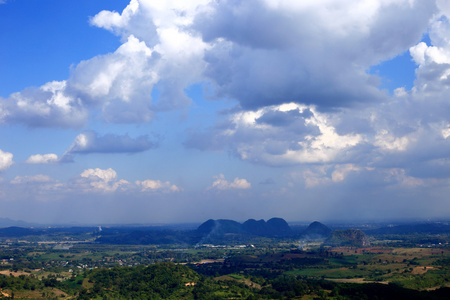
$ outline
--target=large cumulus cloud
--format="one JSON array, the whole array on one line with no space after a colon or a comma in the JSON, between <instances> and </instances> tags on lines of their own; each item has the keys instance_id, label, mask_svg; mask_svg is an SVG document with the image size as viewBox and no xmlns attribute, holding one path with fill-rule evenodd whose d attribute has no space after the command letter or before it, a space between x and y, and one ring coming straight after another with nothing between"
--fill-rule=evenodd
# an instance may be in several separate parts
<instances>
[{"instance_id":1,"label":"large cumulus cloud","mask_svg":"<svg viewBox=\"0 0 450 300\"><path fill-rule=\"evenodd\" d=\"M84 61L73 67L70 78L64 81L48 83L38 88L30 88L1 100L0 120L5 123L23 123L32 127L82 127L91 116L99 116L107 122L124 123L151 122L157 112L184 108L191 103L184 90L195 83L208 82L213 84L213 98L229 97L238 101L243 108L251 109L291 102L316 105L320 109L336 108L362 102L380 101L386 95L378 89L379 79L367 73L369 67L400 54L419 41L431 18L437 11L436 5L429 1L305 1L274 1L254 0L242 2L234 1L164 1L132 0L122 13L103 11L91 18L91 24L111 31L121 37L123 44L114 52Z\"/></svg>"},{"instance_id":2,"label":"large cumulus cloud","mask_svg":"<svg viewBox=\"0 0 450 300\"><path fill-rule=\"evenodd\" d=\"M326 116L312 107L291 103L286 104L270 106L253 111L240 112L232 114L227 120L212 127L205 131L192 130L190 136L186 142L186 146L206 150L228 150L240 158L244 160L271 165L284 165L304 163L318 163L343 162L351 158L351 152L355 147L364 142L361 134L352 134L339 135L333 126L329 124Z\"/></svg>"},{"instance_id":3,"label":"large cumulus cloud","mask_svg":"<svg viewBox=\"0 0 450 300\"><path fill-rule=\"evenodd\" d=\"M68 80L51 82L40 87L28 88L0 100L0 121L4 124L24 124L30 127L66 127L85 128L92 120L116 123L148 123L170 110L188 110L191 101L184 91L195 83L210 87L207 97L210 101L230 100L226 110L213 116L217 118L208 128L191 126L184 143L187 147L210 151L225 151L242 160L257 164L288 167L282 170L296 170L291 177L263 181L280 190L267 191L267 204L276 197L287 199L280 208L298 206L298 195L302 193L311 199L323 198L327 206L354 207L356 212L368 207L376 208L380 216L385 206L394 213L407 205L416 216L424 206L420 201L428 194L443 212L449 212L441 197L448 192L450 140L450 21L449 0L317 1L259 0L237 1L132 0L122 12L103 11L89 19L91 24L116 34L123 44L115 51L83 61L73 67ZM135 194L158 191L172 194L183 189L170 182L157 179L138 180L133 183L119 179L113 170L89 169L63 187L88 193L110 194L131 191ZM157 145L146 136L132 138L127 135L100 135L87 129L80 134L62 157L68 161L75 155L93 153L132 153L148 150ZM381 78L369 72L370 68L406 52L417 66L413 88L398 87L393 93L379 89ZM222 190L218 194L226 203L225 190L253 193L256 189L245 178L229 181L219 174L209 190ZM36 154L27 159L28 163L46 163L62 161L56 154ZM11 154L0 151L0 170L6 170L13 163ZM47 177L16 177L12 184L19 186L25 182L47 181ZM360 200L363 193L370 202Z\"/></svg>"},{"instance_id":4,"label":"large cumulus cloud","mask_svg":"<svg viewBox=\"0 0 450 300\"><path fill-rule=\"evenodd\" d=\"M19 92L14 93L7 99L0 98L0 123L9 124L24 124L30 127L81 127L88 119L89 112L82 100L74 95L66 92L67 88L67 81L60 82L54 81L45 84L38 88L31 87Z\"/></svg>"},{"instance_id":5,"label":"large cumulus cloud","mask_svg":"<svg viewBox=\"0 0 450 300\"><path fill-rule=\"evenodd\" d=\"M398 169L415 178L440 178L449 174L446 170L449 150L449 68L450 58L448 1L390 1L324 2L309 2L295 3L288 1L242 2L223 1L211 4L196 19L196 28L202 31L205 40L214 42L214 46L206 51L205 59L210 62L206 72L215 83L218 94L238 99L245 111L232 112L205 131L193 128L186 142L187 146L207 150L227 150L243 160L272 165L319 164L344 168L350 164L359 170L379 168L380 171ZM417 66L415 86L410 90L400 87L391 95L380 91L374 77L367 73L368 68L408 50ZM430 36L429 44L419 41L425 32ZM271 23L277 26L272 33ZM267 28L260 32L253 28ZM226 26L228 19L235 21ZM288 27L295 22L298 27Z\"/></svg>"},{"instance_id":6,"label":"large cumulus cloud","mask_svg":"<svg viewBox=\"0 0 450 300\"><path fill-rule=\"evenodd\" d=\"M201 75L205 64L202 60L203 50L207 45L203 43L199 35L192 35L182 28L193 16L186 16L182 13L169 14L177 3L169 3L160 7L152 5L149 1L132 1L122 14L102 12L91 20L92 24L123 33L123 43L115 52L102 55L81 62L72 68L70 78L64 81L52 82L36 88L29 88L13 94L8 99L0 99L0 122L10 124L24 124L30 127L81 127L87 123L90 117L99 117L106 122L121 123L147 123L152 121L156 112L185 108L191 101L183 90L195 82L201 81ZM156 20L160 12L165 12L168 19ZM157 90L159 99L153 99L152 95ZM188 10L193 5L188 5Z\"/></svg>"},{"instance_id":7,"label":"large cumulus cloud","mask_svg":"<svg viewBox=\"0 0 450 300\"><path fill-rule=\"evenodd\" d=\"M204 39L212 44L212 48L206 50L205 59L208 63L206 74L216 85L217 95L238 99L243 108L255 108L287 102L314 104L322 108L347 106L353 103L380 100L385 96L378 88L379 80L374 76L367 74L368 68L397 55L415 44L419 40L431 17L436 10L436 6L428 1L300 1L229 1L211 2L195 19L194 28L201 32Z\"/></svg>"}]
</instances>

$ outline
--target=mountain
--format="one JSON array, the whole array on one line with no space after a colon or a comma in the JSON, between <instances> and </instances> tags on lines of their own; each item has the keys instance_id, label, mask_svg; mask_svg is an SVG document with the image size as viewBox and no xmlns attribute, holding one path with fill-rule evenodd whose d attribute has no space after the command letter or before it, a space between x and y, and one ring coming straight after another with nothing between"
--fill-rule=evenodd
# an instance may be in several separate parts
<instances>
[{"instance_id":1,"label":"mountain","mask_svg":"<svg viewBox=\"0 0 450 300\"><path fill-rule=\"evenodd\" d=\"M7 218L0 218L0 228L10 227L14 226L21 227L29 227L34 225L23 221L18 221Z\"/></svg>"},{"instance_id":2,"label":"mountain","mask_svg":"<svg viewBox=\"0 0 450 300\"><path fill-rule=\"evenodd\" d=\"M250 219L244 222L241 227L244 232L251 235L262 236L267 236L271 237L278 236L285 236L292 235L292 230L284 219L280 218L272 218L267 221L261 220L257 221L253 219Z\"/></svg>"},{"instance_id":3,"label":"mountain","mask_svg":"<svg viewBox=\"0 0 450 300\"><path fill-rule=\"evenodd\" d=\"M301 237L305 239L321 239L329 237L331 235L332 231L330 228L323 224L317 221L316 221L312 223L302 232Z\"/></svg>"},{"instance_id":4,"label":"mountain","mask_svg":"<svg viewBox=\"0 0 450 300\"><path fill-rule=\"evenodd\" d=\"M248 219L250 220L245 221L242 225L243 230L248 233L254 235L264 235L267 231L267 223L263 220L262 219L258 221L257 221L253 219Z\"/></svg>"},{"instance_id":5,"label":"mountain","mask_svg":"<svg viewBox=\"0 0 450 300\"><path fill-rule=\"evenodd\" d=\"M222 219L216 220L211 219L205 222L198 227L197 232L203 236L214 237L218 237L231 234L246 236L282 237L292 235L292 231L287 222L281 218L273 218L267 221L250 219L241 224L235 221Z\"/></svg>"},{"instance_id":6,"label":"mountain","mask_svg":"<svg viewBox=\"0 0 450 300\"><path fill-rule=\"evenodd\" d=\"M257 236L268 237L280 237L293 236L293 232L287 222L281 218L273 218L267 221L250 219L242 224L234 220L222 219L210 219L201 224L196 230L176 230L169 228L160 229L154 228L104 228L95 242L106 244L135 244L139 245L158 244L195 244L199 245L207 243L243 243L248 242L250 238Z\"/></svg>"},{"instance_id":7,"label":"mountain","mask_svg":"<svg viewBox=\"0 0 450 300\"><path fill-rule=\"evenodd\" d=\"M337 230L333 231L329 237L325 240L324 245L331 246L347 246L362 247L369 246L370 244L369 240L364 232L358 229L349 229L345 230Z\"/></svg>"},{"instance_id":8,"label":"mountain","mask_svg":"<svg viewBox=\"0 0 450 300\"><path fill-rule=\"evenodd\" d=\"M267 221L268 233L269 236L287 236L292 235L292 230L284 219L280 218L272 218Z\"/></svg>"},{"instance_id":9,"label":"mountain","mask_svg":"<svg viewBox=\"0 0 450 300\"><path fill-rule=\"evenodd\" d=\"M237 222L232 220L222 219L216 220L210 219L202 224L198 227L197 232L202 234L209 235L220 235L228 233L242 233L242 226L241 224Z\"/></svg>"}]
</instances>

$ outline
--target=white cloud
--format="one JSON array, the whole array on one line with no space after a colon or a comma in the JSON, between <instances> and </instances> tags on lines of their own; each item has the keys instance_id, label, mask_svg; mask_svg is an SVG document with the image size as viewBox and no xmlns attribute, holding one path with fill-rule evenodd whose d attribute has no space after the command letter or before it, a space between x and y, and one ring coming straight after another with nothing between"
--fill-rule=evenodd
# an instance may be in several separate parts
<instances>
[{"instance_id":1,"label":"white cloud","mask_svg":"<svg viewBox=\"0 0 450 300\"><path fill-rule=\"evenodd\" d=\"M161 2L132 0L122 13L102 11L91 19L92 24L112 31L122 36L127 42L119 48L113 56L102 58L103 62L87 61L87 67L80 64L79 70L81 74L77 79L81 90L86 85L91 89L88 93L97 93L99 98L103 99L105 95L112 98L124 99L131 102L129 106L108 101L108 106L103 111L106 119L113 122L149 122L153 118L152 114L156 111L178 109L190 104L191 100L185 94L184 89L193 84L202 80L202 74L205 64L203 60L204 51L208 46L203 42L198 34L194 34L186 26L192 23L197 7L204 1L167 1ZM89 70L106 70L110 65L113 69L104 73L93 82L88 78L89 86L83 80ZM158 102L151 103L150 94L157 82L159 92ZM146 56L137 56L136 51L139 47ZM125 119L124 111L131 115ZM125 60L121 56L133 58ZM142 115L147 111L147 116Z\"/></svg>"},{"instance_id":2,"label":"white cloud","mask_svg":"<svg viewBox=\"0 0 450 300\"><path fill-rule=\"evenodd\" d=\"M364 140L361 134L351 134L339 135L329 121L327 115L317 111L314 107L290 103L276 106L270 106L253 111L233 113L225 124L218 124L205 133L200 133L194 130L186 143L187 146L202 149L229 149L239 157L244 160L272 165L286 165L294 163L324 163L343 160L348 152Z\"/></svg>"},{"instance_id":3,"label":"white cloud","mask_svg":"<svg viewBox=\"0 0 450 300\"><path fill-rule=\"evenodd\" d=\"M213 47L206 51L205 59L208 63L205 75L215 83L215 90L218 95L238 99L244 108L253 109L268 105L274 105L289 101L316 105L320 108L349 106L353 103L379 101L386 97L378 88L379 80L365 72L369 67L391 58L406 50L419 40L430 19L436 10L436 6L428 1L337 1L302 1L302 5L295 1L280 1L270 5L265 1L252 0L243 2L229 1L211 2L205 10L197 16L194 26Z\"/></svg>"},{"instance_id":4,"label":"white cloud","mask_svg":"<svg viewBox=\"0 0 450 300\"><path fill-rule=\"evenodd\" d=\"M80 98L73 95L68 90L66 81L54 81L46 84L38 88L28 88L21 92L14 93L7 99L1 99L0 106L0 122L5 123L23 123L30 127L79 127L88 119L88 112Z\"/></svg>"},{"instance_id":5,"label":"white cloud","mask_svg":"<svg viewBox=\"0 0 450 300\"><path fill-rule=\"evenodd\" d=\"M446 128L442 129L441 133L442 133L443 138L446 139L450 136L450 124L448 124Z\"/></svg>"},{"instance_id":6,"label":"white cloud","mask_svg":"<svg viewBox=\"0 0 450 300\"><path fill-rule=\"evenodd\" d=\"M437 1L440 10L431 21L428 34L430 38L432 45L428 46L425 42L421 42L410 48L411 55L420 68L433 63L442 64L450 64L450 39L448 38L450 34L450 25L449 21L450 15L448 8L449 4L448 1Z\"/></svg>"},{"instance_id":7,"label":"white cloud","mask_svg":"<svg viewBox=\"0 0 450 300\"><path fill-rule=\"evenodd\" d=\"M321 166L316 168L314 169L316 170L308 169L302 172L302 175L305 183L305 187L308 188L317 187L315 186L323 185L327 184L331 182L330 178L328 178L327 173L328 166ZM296 177L298 176L293 176Z\"/></svg>"},{"instance_id":8,"label":"white cloud","mask_svg":"<svg viewBox=\"0 0 450 300\"><path fill-rule=\"evenodd\" d=\"M88 169L83 171L80 175L81 177L86 178L96 178L101 180L105 182L109 182L115 180L117 177L117 173L111 168L104 170L97 168L95 169Z\"/></svg>"},{"instance_id":9,"label":"white cloud","mask_svg":"<svg viewBox=\"0 0 450 300\"><path fill-rule=\"evenodd\" d=\"M2 171L6 170L14 164L13 158L13 154L8 152L3 152L5 151L0 150L0 171Z\"/></svg>"},{"instance_id":10,"label":"white cloud","mask_svg":"<svg viewBox=\"0 0 450 300\"><path fill-rule=\"evenodd\" d=\"M175 185L170 183L169 181L163 182L159 180L146 180L142 181L136 181L135 183L137 186L143 188L140 190L145 191L155 191L159 190L167 192L177 192L181 190L180 188Z\"/></svg>"},{"instance_id":11,"label":"white cloud","mask_svg":"<svg viewBox=\"0 0 450 300\"><path fill-rule=\"evenodd\" d=\"M362 135L354 134L341 135L337 134L335 128L327 123L327 116L315 113L313 118L306 120L306 123L310 122L311 124L316 125L319 129L321 135L313 136L306 136L304 141L298 141L298 143L301 148L300 150L288 150L281 158L293 161L291 162L305 163L328 162L335 161L340 159L339 155L357 145L363 141Z\"/></svg>"},{"instance_id":12,"label":"white cloud","mask_svg":"<svg viewBox=\"0 0 450 300\"><path fill-rule=\"evenodd\" d=\"M334 184L340 184L342 185L349 176L357 172L360 173L363 169L360 167L353 164L339 164L335 165L326 165L311 167L308 168L301 173L301 176L292 176L294 180L299 181L294 177L298 177L304 180L305 186L306 188L310 188Z\"/></svg>"},{"instance_id":13,"label":"white cloud","mask_svg":"<svg viewBox=\"0 0 450 300\"><path fill-rule=\"evenodd\" d=\"M416 63L419 67L416 71L417 78L413 90L414 96L419 98L425 96L431 99L440 98L443 94L447 94L450 87L450 39L448 38L450 34L450 14L448 8L449 4L446 0L437 2L441 10L434 17L431 21L428 31L428 35L430 39L430 45L421 42L410 48L410 53Z\"/></svg>"},{"instance_id":14,"label":"white cloud","mask_svg":"<svg viewBox=\"0 0 450 300\"><path fill-rule=\"evenodd\" d=\"M420 66L423 66L432 63L442 64L446 63L450 63L450 53L446 53L446 49L441 48L433 46L428 46L423 41L415 46L411 47L410 50L411 55L416 63Z\"/></svg>"},{"instance_id":15,"label":"white cloud","mask_svg":"<svg viewBox=\"0 0 450 300\"><path fill-rule=\"evenodd\" d=\"M184 108L192 102L185 94L185 89L191 85L203 80L202 73L206 64L203 60L204 50L209 46L202 41L199 34L194 34L185 26L193 21L195 9L202 2L185 4L181 2L154 3L147 1L133 1L122 13L102 11L91 19L91 24L116 32L122 36L124 42L115 52L102 55L81 62L73 68L69 79L58 82L50 82L38 88L32 88L13 94L0 105L0 121L4 123L22 123L32 127L80 127L86 124L89 118L89 112L95 111L97 116L108 122L119 123L147 123L152 121L156 112ZM156 102L151 96L156 84L160 93Z\"/></svg>"},{"instance_id":16,"label":"white cloud","mask_svg":"<svg viewBox=\"0 0 450 300\"><path fill-rule=\"evenodd\" d=\"M207 4L211 0L198 0L186 1L174 0L166 1L132 0L129 5L125 8L121 14L115 12L103 11L98 14L91 19L91 24L111 31L121 36L125 39L130 35L134 35L138 38L145 41L152 46L158 44L158 30L178 27L182 28L192 24L195 15L202 5Z\"/></svg>"},{"instance_id":17,"label":"white cloud","mask_svg":"<svg viewBox=\"0 0 450 300\"><path fill-rule=\"evenodd\" d=\"M232 182L228 182L225 178L223 174L218 174L220 175L213 177L216 179L215 180L210 188L213 189L221 190L240 189L247 189L251 188L251 183L246 180L247 179L241 179L237 177Z\"/></svg>"},{"instance_id":18,"label":"white cloud","mask_svg":"<svg viewBox=\"0 0 450 300\"><path fill-rule=\"evenodd\" d=\"M333 182L339 182L345 180L345 179L350 172L355 172L360 171L360 168L352 164L343 164L345 165L340 165L336 166L334 171L332 173L331 178Z\"/></svg>"},{"instance_id":19,"label":"white cloud","mask_svg":"<svg viewBox=\"0 0 450 300\"><path fill-rule=\"evenodd\" d=\"M139 6L139 1L135 0L131 0L130 4L123 10L122 14L120 14L114 11L114 12L104 10L99 13L90 20L91 24L109 30L114 30L114 28L122 28L126 26L129 22L132 16L138 12Z\"/></svg>"},{"instance_id":20,"label":"white cloud","mask_svg":"<svg viewBox=\"0 0 450 300\"><path fill-rule=\"evenodd\" d=\"M62 159L64 161L72 161L74 155L78 154L101 153L133 153L145 151L156 147L157 143L150 140L148 136L140 136L136 138L132 138L127 135L123 135L107 134L103 136L99 136L95 131L85 131L77 136L72 144L67 151L63 154Z\"/></svg>"},{"instance_id":21,"label":"white cloud","mask_svg":"<svg viewBox=\"0 0 450 300\"><path fill-rule=\"evenodd\" d=\"M100 116L104 121L118 123L134 123L151 122L157 112L184 108L191 103L184 90L195 83L208 82L213 84L213 98L227 97L238 100L242 107L253 110L268 105L277 105L288 102L317 105L318 109L330 107L347 107L355 103L385 99L385 94L378 89L379 79L365 72L369 67L391 58L417 43L437 9L435 4L428 1L344 1L337 3L333 1L276 1L251 0L243 2L198 0L194 1L164 1L132 0L122 12L102 11L91 19L91 24L111 31L121 36L123 44L114 52L83 61L74 67L68 80L48 83L38 88L26 90L13 94L0 105L0 120L5 123L22 123L32 127L80 127L86 124L90 115ZM158 99L151 99L152 92L156 87L159 92ZM435 32L441 32L443 27L436 20Z\"/></svg>"},{"instance_id":22,"label":"white cloud","mask_svg":"<svg viewBox=\"0 0 450 300\"><path fill-rule=\"evenodd\" d=\"M63 155L59 158L57 154L50 153L48 154L39 154L31 155L26 161L26 163L33 164L43 164L65 162L72 162L75 155L79 154L102 153L133 153L145 151L158 146L158 142L149 140L151 139L146 135L135 138L128 137L128 134L123 135L107 134L103 136L99 136L95 131L85 131L76 137L71 146L65 151Z\"/></svg>"},{"instance_id":23,"label":"white cloud","mask_svg":"<svg viewBox=\"0 0 450 300\"><path fill-rule=\"evenodd\" d=\"M80 178L73 183L73 188L78 189L86 193L91 192L110 193L118 191L123 191L129 189L129 182L125 180L117 180L117 173L111 168L105 170L98 168L94 169L89 169L85 170L80 174Z\"/></svg>"},{"instance_id":24,"label":"white cloud","mask_svg":"<svg viewBox=\"0 0 450 300\"><path fill-rule=\"evenodd\" d=\"M441 190L448 191L450 140L448 117L450 113L450 7L448 0L429 1L425 0L275 1L263 0L231 1L133 0L122 13L102 11L91 19L92 25L108 30L121 37L122 44L116 51L83 61L73 67L67 80L50 82L39 87L26 89L0 101L0 122L4 124L24 124L30 127L66 127L85 128L99 120L116 123L150 123L163 111L186 109L191 102L184 91L193 84L201 83L210 88L209 100L228 99L222 103L237 105L217 114L217 120L207 129L200 126L191 128L185 146L210 151L223 151L248 162L273 166L296 166L297 178L280 187L281 178L273 186L288 193L305 189L311 196L323 187L329 198L350 198L343 193L351 193L358 200L364 187L373 192L372 196L383 190L383 195L393 196L392 189L413 191L415 187L440 186ZM168 181L155 179L130 182L119 178L113 169L87 169L79 176L55 190L64 195L86 193L95 197L104 192L107 197L122 194L145 197L145 192L160 191L151 195L158 197L182 189ZM55 154L36 154L29 157L26 163L47 163L73 159L74 155L93 153L132 153L152 149L156 145L146 136L133 137L115 134L100 135L92 131L84 131L79 134L68 149L60 158ZM402 54L407 50L417 65L414 88L396 87L393 97L379 88L381 78L368 73L371 67ZM223 175L217 175L209 189L249 189L252 185L244 178L227 181ZM39 178L22 176L12 180L17 190L30 185L30 191L38 186ZM12 153L0 152L0 170L6 170L13 164ZM212 104L196 111L206 112L210 118ZM204 103L199 100L195 109Z\"/></svg>"},{"instance_id":25,"label":"white cloud","mask_svg":"<svg viewBox=\"0 0 450 300\"><path fill-rule=\"evenodd\" d=\"M26 163L33 164L42 164L55 163L59 161L59 159L57 155L52 153L48 154L40 155L42 154L31 155L26 161Z\"/></svg>"},{"instance_id":26,"label":"white cloud","mask_svg":"<svg viewBox=\"0 0 450 300\"><path fill-rule=\"evenodd\" d=\"M155 197L166 197L166 194L184 191L181 187L172 184L168 181L154 180L148 180L138 181L131 183L124 179L119 178L116 171L111 168L106 169L94 168L84 170L81 174L65 182L62 182L44 174L20 176L16 176L13 180L7 181L0 178L0 195L6 199L16 200L21 199L30 203L34 201L44 202L53 201L61 201L61 207L73 202L93 201L99 203L103 201L113 202L116 201L123 202L122 198L131 199L141 199L135 201L140 201L146 197L146 193L151 192L159 192L152 194ZM106 212L115 210L112 208Z\"/></svg>"},{"instance_id":27,"label":"white cloud","mask_svg":"<svg viewBox=\"0 0 450 300\"><path fill-rule=\"evenodd\" d=\"M140 41L133 36L130 36L127 41L114 52L103 56L99 56L80 63L74 68L71 77L68 82L72 89L83 98L86 103L93 109L97 109L101 111L101 117L108 122L123 123L132 123L151 122L154 114L151 96L151 92L154 85L159 79L155 65L156 59L153 55L153 51L142 41Z\"/></svg>"},{"instance_id":28,"label":"white cloud","mask_svg":"<svg viewBox=\"0 0 450 300\"><path fill-rule=\"evenodd\" d=\"M363 168L352 164L345 164L343 165L336 165L316 166L310 167L302 171L300 176L294 173L290 177L292 183L289 188L294 188L303 182L306 189L316 190L321 189L333 190L337 192L341 192L350 189L357 194L366 194L368 191L402 189L408 190L420 187L426 187L430 188L443 184L437 183L436 179L419 178L408 174L407 170L400 168L371 168L367 167ZM340 187L337 189L334 187Z\"/></svg>"},{"instance_id":29,"label":"white cloud","mask_svg":"<svg viewBox=\"0 0 450 300\"><path fill-rule=\"evenodd\" d=\"M410 176L407 175L405 169L393 168L385 171L386 175L385 180L389 182L395 182L400 185L404 186L413 187L420 186L424 186L425 184L423 179L417 178Z\"/></svg>"},{"instance_id":30,"label":"white cloud","mask_svg":"<svg viewBox=\"0 0 450 300\"><path fill-rule=\"evenodd\" d=\"M382 130L376 135L374 145L379 147L384 150L401 151L405 151L410 143L410 139L406 136L400 137L395 137L390 134L387 130Z\"/></svg>"},{"instance_id":31,"label":"white cloud","mask_svg":"<svg viewBox=\"0 0 450 300\"><path fill-rule=\"evenodd\" d=\"M95 169L89 169L85 170L80 174L80 178L73 183L73 189L80 189L85 192L100 192L104 193L121 192L125 192L133 195L136 191L145 192L151 191L174 192L178 192L183 189L169 182L170 181L152 180L135 181L134 185L123 179L118 179L117 173L111 168L105 170L103 169L97 168Z\"/></svg>"}]
</instances>

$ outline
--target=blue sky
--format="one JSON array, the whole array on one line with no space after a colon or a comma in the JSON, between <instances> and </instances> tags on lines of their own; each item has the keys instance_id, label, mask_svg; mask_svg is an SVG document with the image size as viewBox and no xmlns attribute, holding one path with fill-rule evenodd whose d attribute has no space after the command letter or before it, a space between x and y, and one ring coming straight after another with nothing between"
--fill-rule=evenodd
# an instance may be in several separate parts
<instances>
[{"instance_id":1,"label":"blue sky","mask_svg":"<svg viewBox=\"0 0 450 300\"><path fill-rule=\"evenodd\" d=\"M42 1L35 0L25 1L15 1L5 1L0 12L0 25L2 29L1 42L1 64L2 68L0 94L5 96L30 86L39 86L49 81L66 79L69 75L71 65L99 54L107 53L114 50L120 45L120 41L114 36L103 30L90 26L88 21L89 17L104 9L121 10L127 5L127 1Z\"/></svg>"},{"instance_id":2,"label":"blue sky","mask_svg":"<svg viewBox=\"0 0 450 300\"><path fill-rule=\"evenodd\" d=\"M5 0L0 6L0 217L45 223L124 223L201 222L210 218L240 219L282 217L290 221L420 218L445 218L449 216L450 150L449 98L450 74L450 4L448 0L424 1L326 1L253 0L240 3L235 1L86 0Z\"/></svg>"}]
</instances>

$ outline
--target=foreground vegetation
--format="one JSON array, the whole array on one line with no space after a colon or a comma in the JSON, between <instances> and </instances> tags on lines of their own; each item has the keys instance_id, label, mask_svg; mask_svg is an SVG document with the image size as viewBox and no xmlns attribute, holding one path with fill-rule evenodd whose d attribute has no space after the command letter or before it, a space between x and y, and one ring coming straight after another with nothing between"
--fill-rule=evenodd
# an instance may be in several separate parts
<instances>
[{"instance_id":1,"label":"foreground vegetation","mask_svg":"<svg viewBox=\"0 0 450 300\"><path fill-rule=\"evenodd\" d=\"M57 241L41 242L35 235L31 238L24 237L3 239L0 246L0 298L13 299L450 299L450 259L449 236L444 234L434 236L413 234L408 236L391 235L371 236L371 247L327 247L318 242L299 241L294 239L256 238L247 244L209 245L108 245L92 243L88 234L77 239L73 236L59 236Z\"/></svg>"}]
</instances>

